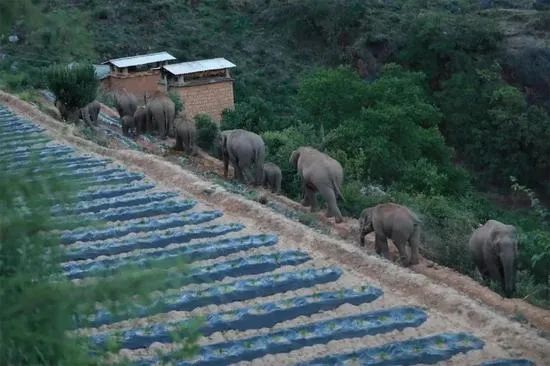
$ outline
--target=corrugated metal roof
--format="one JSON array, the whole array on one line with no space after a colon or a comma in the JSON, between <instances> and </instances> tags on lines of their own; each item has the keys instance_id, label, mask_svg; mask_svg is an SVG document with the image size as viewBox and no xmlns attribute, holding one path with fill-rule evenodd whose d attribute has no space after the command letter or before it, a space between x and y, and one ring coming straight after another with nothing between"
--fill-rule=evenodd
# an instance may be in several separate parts
<instances>
[{"instance_id":1,"label":"corrugated metal roof","mask_svg":"<svg viewBox=\"0 0 550 366\"><path fill-rule=\"evenodd\" d=\"M236 67L237 66L224 58L216 58L212 59L200 60L195 61L166 65L162 68L175 75L179 75L192 73L204 71L221 69L230 68Z\"/></svg>"},{"instance_id":2,"label":"corrugated metal roof","mask_svg":"<svg viewBox=\"0 0 550 366\"><path fill-rule=\"evenodd\" d=\"M105 78L109 75L110 71L110 67L107 65L93 65L95 69L95 71L97 78L101 80Z\"/></svg>"},{"instance_id":3,"label":"corrugated metal roof","mask_svg":"<svg viewBox=\"0 0 550 366\"><path fill-rule=\"evenodd\" d=\"M149 54L113 59L103 62L103 64L110 63L117 67L122 68L141 65L152 63L173 60L177 59L175 57L166 52L158 52Z\"/></svg>"}]
</instances>

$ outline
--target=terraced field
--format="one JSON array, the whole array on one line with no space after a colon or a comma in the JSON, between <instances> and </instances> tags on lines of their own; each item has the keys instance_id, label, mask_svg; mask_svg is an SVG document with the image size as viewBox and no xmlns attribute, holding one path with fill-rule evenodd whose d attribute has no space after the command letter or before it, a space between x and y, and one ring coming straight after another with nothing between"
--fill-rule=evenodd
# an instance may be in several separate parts
<instances>
[{"instance_id":1,"label":"terraced field","mask_svg":"<svg viewBox=\"0 0 550 366\"><path fill-rule=\"evenodd\" d=\"M79 314L76 326L97 348L106 350L109 342L115 341L122 345L121 355L127 356L137 365L152 365L170 363L177 365L409 365L424 364L467 365L533 365L531 361L519 358L521 351L506 349L506 334L496 335L471 326L471 322L462 321L461 309L454 309L456 316L424 306L381 281L376 284L367 277L314 250L309 238L291 240L275 231L261 232L262 218L251 221L232 214L226 216L218 208L180 191L170 190L138 173L132 172L108 159L81 152L72 147L52 140L40 127L0 106L0 158L10 161L9 169L20 169L30 162L31 156L36 153L39 160L55 167L64 178L84 182L88 188L78 193L79 203L69 208L57 207L51 212L61 220L68 214L105 221L109 225L99 228L83 227L63 233L60 244L66 247L64 270L69 278L76 280L113 273L129 266L149 266L153 263L169 265L174 258L185 257L193 263L187 276L174 274L167 277L153 305L135 304L124 312L114 313L103 307L93 314ZM201 329L200 351L194 359L179 359L176 341L180 329L193 317L201 315L206 319ZM519 330L513 337L521 337L523 331ZM395 267L388 263L389 270Z\"/></svg>"}]
</instances>

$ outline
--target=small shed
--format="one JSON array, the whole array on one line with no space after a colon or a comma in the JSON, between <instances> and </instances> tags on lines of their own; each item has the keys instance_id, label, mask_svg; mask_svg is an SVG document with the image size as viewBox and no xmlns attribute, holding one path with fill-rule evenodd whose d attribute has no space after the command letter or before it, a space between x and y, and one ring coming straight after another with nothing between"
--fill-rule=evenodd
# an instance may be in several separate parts
<instances>
[{"instance_id":1,"label":"small shed","mask_svg":"<svg viewBox=\"0 0 550 366\"><path fill-rule=\"evenodd\" d=\"M198 114L208 114L215 122L220 122L223 110L234 108L234 103L233 80L229 70L237 66L224 58L214 58L212 59L200 60L166 65L162 67L160 85L166 91L178 92L185 104L185 113L188 118L193 118Z\"/></svg>"},{"instance_id":2,"label":"small shed","mask_svg":"<svg viewBox=\"0 0 550 366\"><path fill-rule=\"evenodd\" d=\"M154 53L114 59L101 63L108 66L110 70L109 74L102 83L105 89L114 91L124 89L140 98L158 91L158 85L160 78L160 69L177 58L166 52Z\"/></svg>"}]
</instances>

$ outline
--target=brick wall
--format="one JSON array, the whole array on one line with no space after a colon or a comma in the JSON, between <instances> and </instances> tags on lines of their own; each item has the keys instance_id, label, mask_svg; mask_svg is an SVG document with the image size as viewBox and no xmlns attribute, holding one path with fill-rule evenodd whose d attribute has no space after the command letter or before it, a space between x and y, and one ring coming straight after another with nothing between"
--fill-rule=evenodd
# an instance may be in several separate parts
<instances>
[{"instance_id":1,"label":"brick wall","mask_svg":"<svg viewBox=\"0 0 550 366\"><path fill-rule=\"evenodd\" d=\"M203 113L210 115L214 121L220 123L223 110L234 107L233 80L224 80L212 83L208 83L170 88L179 92L185 104L186 114L188 118L192 118L198 114Z\"/></svg>"},{"instance_id":2,"label":"brick wall","mask_svg":"<svg viewBox=\"0 0 550 366\"><path fill-rule=\"evenodd\" d=\"M146 92L150 95L159 90L160 71L155 71L153 72L144 72L126 75L118 74L111 74L103 83L105 88L112 91L125 89L129 92L133 94L142 102Z\"/></svg>"}]
</instances>

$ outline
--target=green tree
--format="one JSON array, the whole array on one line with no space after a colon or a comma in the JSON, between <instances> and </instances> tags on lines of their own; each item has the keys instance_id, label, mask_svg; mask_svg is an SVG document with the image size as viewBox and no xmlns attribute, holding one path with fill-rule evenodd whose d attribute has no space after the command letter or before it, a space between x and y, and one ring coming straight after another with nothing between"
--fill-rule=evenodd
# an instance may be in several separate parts
<instances>
[{"instance_id":1,"label":"green tree","mask_svg":"<svg viewBox=\"0 0 550 366\"><path fill-rule=\"evenodd\" d=\"M210 153L215 153L215 140L219 132L219 128L217 124L211 119L209 115L204 114L200 114L195 117L195 121L197 132L197 143L199 147Z\"/></svg>"},{"instance_id":2,"label":"green tree","mask_svg":"<svg viewBox=\"0 0 550 366\"><path fill-rule=\"evenodd\" d=\"M368 107L352 118L345 121L328 135L326 147L343 162L349 177L364 181L377 181L386 185L393 184L407 190L429 193L455 192L463 188L467 181L464 174L451 165L452 152L446 145L438 127L442 117L440 112L431 102L424 83L424 74L405 71L397 65L388 65L379 79L367 86L366 95Z\"/></svg>"},{"instance_id":3,"label":"green tree","mask_svg":"<svg viewBox=\"0 0 550 366\"><path fill-rule=\"evenodd\" d=\"M50 67L47 71L47 81L48 87L55 95L58 101L61 105L60 111L65 119L76 120L78 109L83 107L96 98L99 82L96 77L94 67L89 64L77 64L72 66L57 65Z\"/></svg>"},{"instance_id":4,"label":"green tree","mask_svg":"<svg viewBox=\"0 0 550 366\"><path fill-rule=\"evenodd\" d=\"M320 128L322 137L326 131L327 132L337 127L344 121L355 116L360 112L366 101L367 85L355 72L348 68L341 67L334 69L323 69L315 72L302 80L300 84L297 98L299 106L304 109L306 113L305 120Z\"/></svg>"},{"instance_id":5,"label":"green tree","mask_svg":"<svg viewBox=\"0 0 550 366\"><path fill-rule=\"evenodd\" d=\"M232 111L231 109L224 110L221 126L221 130L238 129L244 129L258 134L267 131L280 129L281 127L279 118L275 114L273 106L270 102L258 97L251 97L244 101L237 103Z\"/></svg>"}]
</instances>

